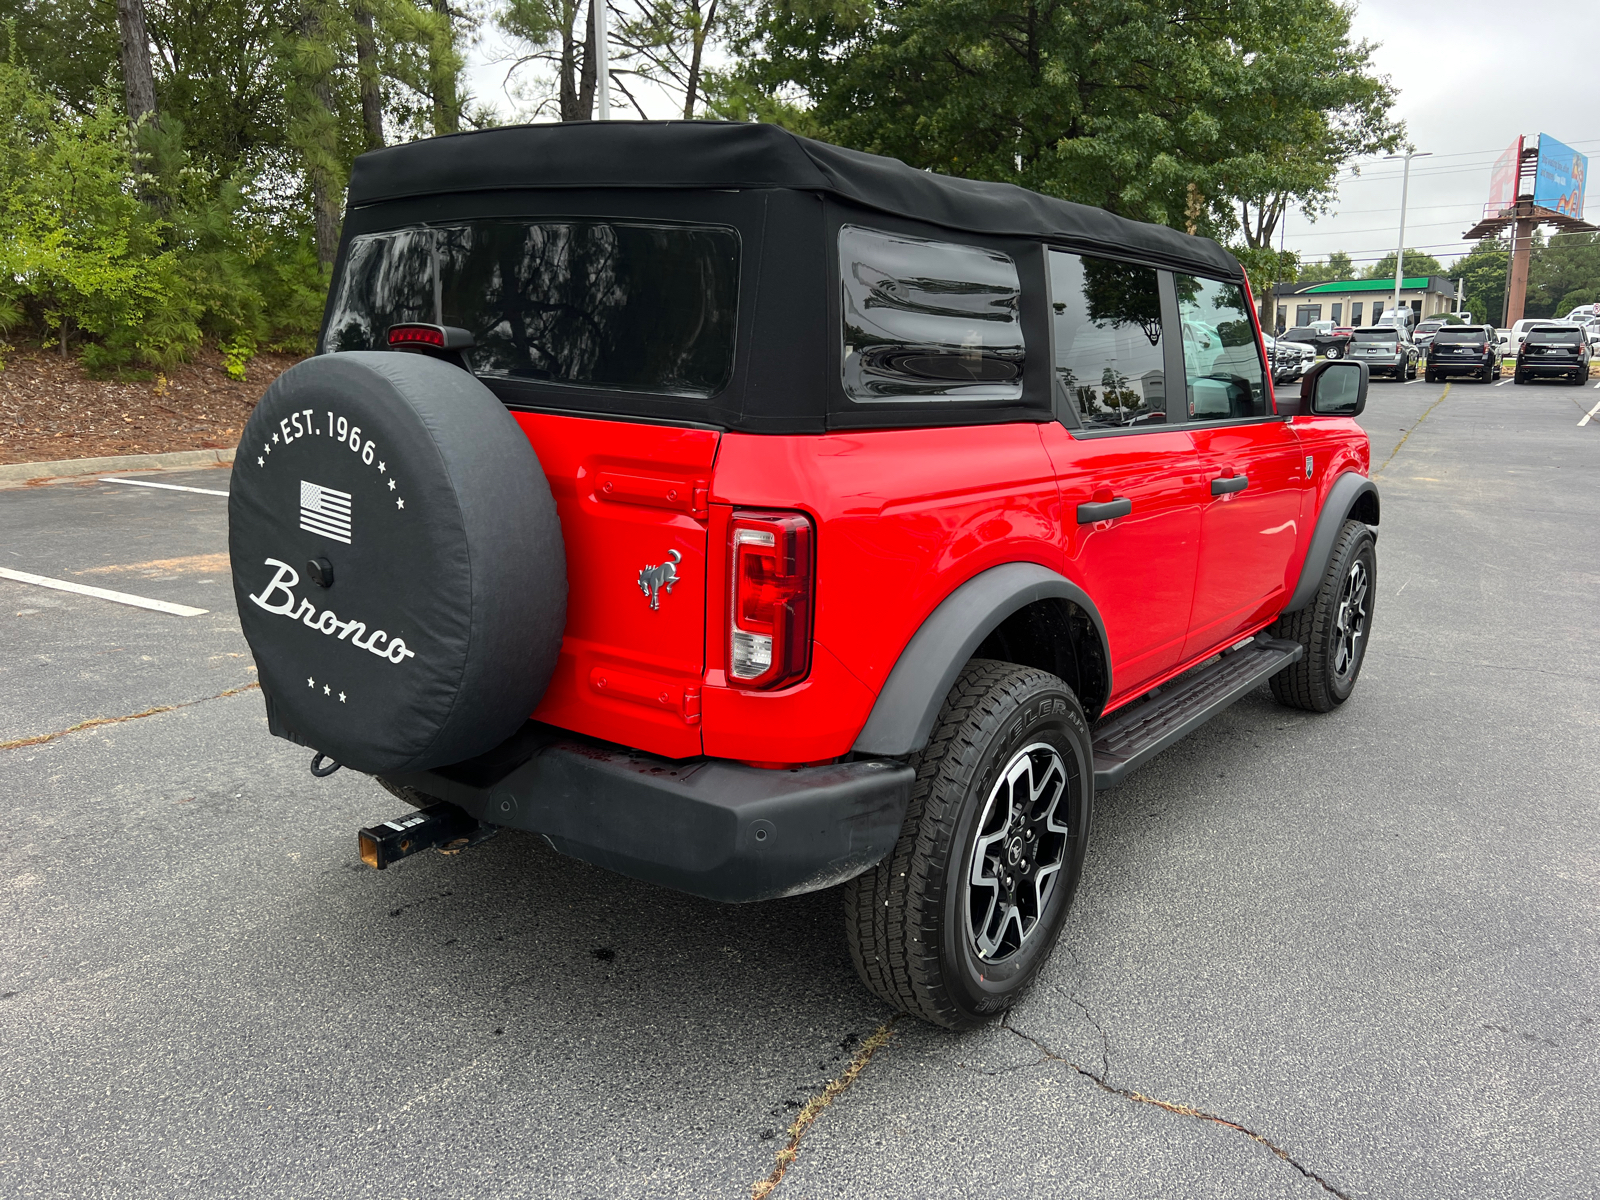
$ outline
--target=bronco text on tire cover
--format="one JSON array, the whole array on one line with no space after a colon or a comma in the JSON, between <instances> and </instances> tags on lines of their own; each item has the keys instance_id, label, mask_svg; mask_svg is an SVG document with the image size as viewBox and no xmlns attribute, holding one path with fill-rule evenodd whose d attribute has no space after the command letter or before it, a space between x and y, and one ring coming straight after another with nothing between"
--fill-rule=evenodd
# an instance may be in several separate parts
<instances>
[{"instance_id":1,"label":"bronco text on tire cover","mask_svg":"<svg viewBox=\"0 0 1600 1200\"><path fill-rule=\"evenodd\" d=\"M230 552L240 622L257 662L272 732L362 772L415 770L456 762L492 747L516 730L540 700L554 667L565 620L566 579L563 543L549 487L532 448L500 403L467 372L423 356L398 353L354 353L308 359L280 377L257 405L238 448L229 504Z\"/></svg>"}]
</instances>

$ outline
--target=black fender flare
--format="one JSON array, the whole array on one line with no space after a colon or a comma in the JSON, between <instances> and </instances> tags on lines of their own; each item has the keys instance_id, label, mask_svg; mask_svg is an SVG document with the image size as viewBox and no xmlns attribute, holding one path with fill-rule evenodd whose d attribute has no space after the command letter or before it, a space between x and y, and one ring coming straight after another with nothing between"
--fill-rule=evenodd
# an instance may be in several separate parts
<instances>
[{"instance_id":1,"label":"black fender flare","mask_svg":"<svg viewBox=\"0 0 1600 1200\"><path fill-rule=\"evenodd\" d=\"M1338 534L1361 498L1370 494L1375 518L1379 510L1379 491L1370 479L1354 471L1346 471L1336 479L1318 516L1310 545L1297 586L1282 612L1289 613L1301 611L1313 601L1327 568Z\"/></svg>"},{"instance_id":2,"label":"black fender flare","mask_svg":"<svg viewBox=\"0 0 1600 1200\"><path fill-rule=\"evenodd\" d=\"M1110 692L1111 658L1101 615L1086 593L1060 574L1034 563L1009 563L986 570L955 589L930 614L905 647L885 683L852 749L857 753L898 757L925 748L942 704L964 668L984 639L1012 614L1035 601L1054 598L1072 601L1088 615L1100 640L1106 674L1106 691ZM1086 708L1096 707L1106 699L1102 697L1080 697Z\"/></svg>"}]
</instances>

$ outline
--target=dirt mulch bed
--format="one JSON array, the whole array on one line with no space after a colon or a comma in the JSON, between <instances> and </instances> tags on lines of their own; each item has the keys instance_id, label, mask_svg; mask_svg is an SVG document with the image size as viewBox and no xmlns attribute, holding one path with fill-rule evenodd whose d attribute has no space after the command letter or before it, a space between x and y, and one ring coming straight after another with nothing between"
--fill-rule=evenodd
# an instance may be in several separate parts
<instances>
[{"instance_id":1,"label":"dirt mulch bed","mask_svg":"<svg viewBox=\"0 0 1600 1200\"><path fill-rule=\"evenodd\" d=\"M245 382L229 380L217 350L206 346L193 359L146 383L91 380L75 359L35 350L8 351L0 375L0 464L192 450L233 448L253 407L268 384L299 358L264 352L250 361Z\"/></svg>"}]
</instances>

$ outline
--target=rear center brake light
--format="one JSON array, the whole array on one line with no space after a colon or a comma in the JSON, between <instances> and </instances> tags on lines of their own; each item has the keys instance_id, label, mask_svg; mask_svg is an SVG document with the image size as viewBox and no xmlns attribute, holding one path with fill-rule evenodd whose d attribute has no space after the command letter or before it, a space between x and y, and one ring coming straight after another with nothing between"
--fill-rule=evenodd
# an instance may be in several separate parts
<instances>
[{"instance_id":1,"label":"rear center brake light","mask_svg":"<svg viewBox=\"0 0 1600 1200\"><path fill-rule=\"evenodd\" d=\"M391 325L387 333L387 344L393 347L415 346L451 350L473 348L474 339L470 331L456 327L422 323L409 322Z\"/></svg>"},{"instance_id":2,"label":"rear center brake light","mask_svg":"<svg viewBox=\"0 0 1600 1200\"><path fill-rule=\"evenodd\" d=\"M814 577L813 529L804 514L735 511L730 527L731 595L729 629L729 678L737 686L765 691L803 680L809 671Z\"/></svg>"}]
</instances>

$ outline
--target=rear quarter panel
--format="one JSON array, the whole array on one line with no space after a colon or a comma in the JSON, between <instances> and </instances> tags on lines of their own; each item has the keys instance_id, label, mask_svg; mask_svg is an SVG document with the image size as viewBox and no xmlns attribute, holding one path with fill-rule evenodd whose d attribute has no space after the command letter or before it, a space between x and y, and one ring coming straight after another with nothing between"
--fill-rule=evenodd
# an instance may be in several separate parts
<instances>
[{"instance_id":1,"label":"rear quarter panel","mask_svg":"<svg viewBox=\"0 0 1600 1200\"><path fill-rule=\"evenodd\" d=\"M954 588L990 566L1027 560L1060 571L1058 490L1036 424L1017 424L796 436L723 435L712 485L712 520L708 549L707 666L702 733L707 755L783 763L812 762L847 754L902 650L929 614ZM802 510L817 524L817 569L812 674L797 686L765 694L732 688L726 683L727 514L737 507Z\"/></svg>"}]
</instances>

